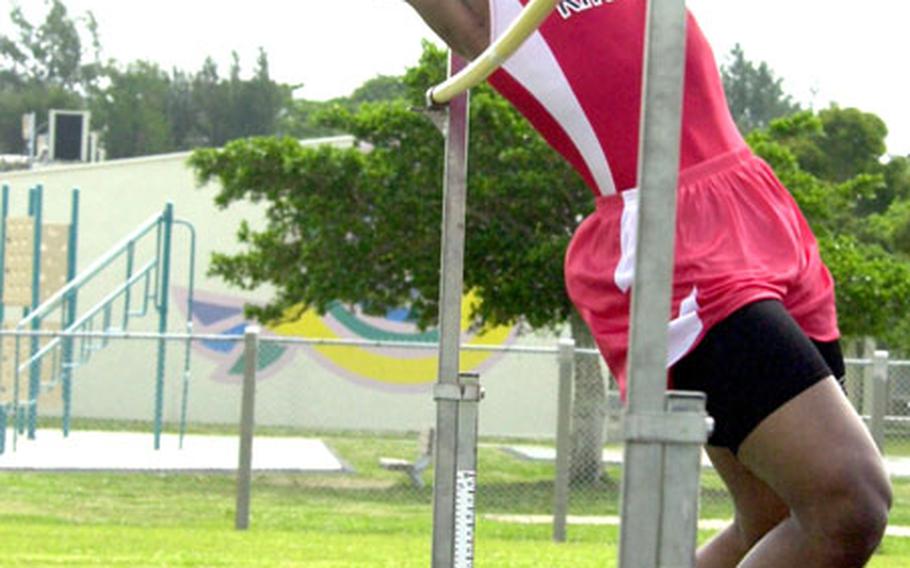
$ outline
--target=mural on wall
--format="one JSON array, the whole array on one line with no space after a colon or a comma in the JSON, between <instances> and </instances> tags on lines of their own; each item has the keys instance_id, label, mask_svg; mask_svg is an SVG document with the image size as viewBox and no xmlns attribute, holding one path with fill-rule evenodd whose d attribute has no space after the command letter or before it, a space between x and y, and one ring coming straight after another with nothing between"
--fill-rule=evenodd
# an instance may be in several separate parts
<instances>
[{"instance_id":1,"label":"mural on wall","mask_svg":"<svg viewBox=\"0 0 910 568\"><path fill-rule=\"evenodd\" d=\"M292 346L263 341L260 346L258 371L260 379L267 379L291 364L298 366L303 374L308 363L314 361L334 374L372 388L402 390L423 389L435 382L437 377L437 350L402 346L375 347L318 345ZM369 316L336 302L323 316L310 309L295 320L263 328L263 337L301 337L327 339L351 339L411 343L434 343L438 341L437 330L420 331L410 320L407 309L390 310L384 317ZM243 306L246 302L242 297L214 294L198 290L194 293L193 332L203 334L242 334L249 323L244 317ZM220 382L239 383L244 370L242 342L213 340L193 343L193 350L218 364L211 378ZM463 303L462 318L462 343L487 346L508 345L515 339L516 331L514 327L502 326L477 332L471 329L469 316L472 297L468 295ZM500 358L501 354L489 351L463 351L460 366L467 371L484 372ZM174 287L175 303L186 317L188 307L186 289Z\"/></svg>"}]
</instances>

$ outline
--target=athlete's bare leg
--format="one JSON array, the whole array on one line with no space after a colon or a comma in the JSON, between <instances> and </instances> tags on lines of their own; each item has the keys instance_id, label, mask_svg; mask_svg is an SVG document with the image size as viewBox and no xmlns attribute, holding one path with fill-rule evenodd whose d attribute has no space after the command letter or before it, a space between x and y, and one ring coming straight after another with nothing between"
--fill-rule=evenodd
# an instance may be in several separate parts
<instances>
[{"instance_id":1,"label":"athlete's bare leg","mask_svg":"<svg viewBox=\"0 0 910 568\"><path fill-rule=\"evenodd\" d=\"M776 493L738 461L732 452L726 448L707 446L706 450L716 470L729 490L735 506L735 515L733 523L720 532L698 550L697 561L697 568L728 568L735 567L761 538L789 515L789 509Z\"/></svg>"},{"instance_id":2,"label":"athlete's bare leg","mask_svg":"<svg viewBox=\"0 0 910 568\"><path fill-rule=\"evenodd\" d=\"M737 456L744 466L765 483L788 506L791 513L757 542L739 565L743 568L831 568L864 566L884 534L891 501L891 488L878 451L864 425L833 378L829 377L800 394L765 419L743 442Z\"/></svg>"}]
</instances>

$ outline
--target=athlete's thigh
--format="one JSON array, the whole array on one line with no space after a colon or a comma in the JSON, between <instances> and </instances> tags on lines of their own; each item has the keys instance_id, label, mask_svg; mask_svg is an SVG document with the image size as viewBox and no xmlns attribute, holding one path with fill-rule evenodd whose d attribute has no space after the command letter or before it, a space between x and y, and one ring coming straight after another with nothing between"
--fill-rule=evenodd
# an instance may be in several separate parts
<instances>
[{"instance_id":1,"label":"athlete's thigh","mask_svg":"<svg viewBox=\"0 0 910 568\"><path fill-rule=\"evenodd\" d=\"M880 455L865 426L848 401L839 385L832 376L817 383L789 401L761 422L743 441L737 456L744 465L763 481L798 515L801 511L811 513L822 500L856 490L862 498L872 492L874 498L889 498L890 488Z\"/></svg>"},{"instance_id":2,"label":"athlete's thigh","mask_svg":"<svg viewBox=\"0 0 910 568\"><path fill-rule=\"evenodd\" d=\"M710 329L697 347L671 369L675 389L705 392L707 399L707 411L714 418L715 427L709 440L710 445L724 447L737 454L740 444L760 423L790 400L819 381L832 374L836 357L829 363L820 347L827 351L832 348L813 343L800 328L778 300L763 300L744 306Z\"/></svg>"},{"instance_id":3,"label":"athlete's thigh","mask_svg":"<svg viewBox=\"0 0 910 568\"><path fill-rule=\"evenodd\" d=\"M789 515L789 509L782 499L764 482L739 461L729 449L710 445L705 448L716 471L728 488L735 507L735 515L734 522L745 547L749 547Z\"/></svg>"}]
</instances>

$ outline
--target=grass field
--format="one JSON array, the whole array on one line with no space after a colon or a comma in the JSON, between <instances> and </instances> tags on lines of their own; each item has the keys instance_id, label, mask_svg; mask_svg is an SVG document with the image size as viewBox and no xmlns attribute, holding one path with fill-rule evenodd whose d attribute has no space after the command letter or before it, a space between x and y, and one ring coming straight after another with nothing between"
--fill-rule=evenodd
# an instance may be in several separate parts
<instances>
[{"instance_id":1,"label":"grass field","mask_svg":"<svg viewBox=\"0 0 910 568\"><path fill-rule=\"evenodd\" d=\"M355 469L355 473L324 476L298 475L260 475L254 479L251 530L233 531L235 480L227 475L82 474L0 473L0 566L58 567L425 567L429 565L431 522L431 488L419 490L408 485L404 476L379 469L376 464L379 455L406 456L413 451L414 439L327 434L320 436ZM549 525L521 525L490 521L485 514L546 514L550 509L552 465L521 461L492 446L480 449L477 544L477 565L491 567L600 567L616 565L617 527L570 525L568 543L552 544ZM573 494L572 515L616 515L619 470L610 469L607 483ZM888 537L872 567L910 567L910 539ZM717 480L709 470L705 475L703 518L727 518L730 512ZM893 524L910 526L910 482L897 481Z\"/></svg>"}]
</instances>

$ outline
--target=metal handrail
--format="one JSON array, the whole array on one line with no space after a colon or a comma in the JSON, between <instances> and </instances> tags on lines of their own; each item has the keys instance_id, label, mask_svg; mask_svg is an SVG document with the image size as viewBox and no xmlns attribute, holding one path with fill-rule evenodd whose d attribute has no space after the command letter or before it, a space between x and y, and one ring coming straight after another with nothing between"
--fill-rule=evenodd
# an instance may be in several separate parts
<instances>
[{"instance_id":1,"label":"metal handrail","mask_svg":"<svg viewBox=\"0 0 910 568\"><path fill-rule=\"evenodd\" d=\"M85 362L93 352L105 347L110 339L112 308L122 297L126 297L123 316L125 327L130 317L145 315L148 311L150 279L155 275L155 306L159 316L159 334L165 331L169 287L170 231L174 221L172 204L168 203L163 212L154 215L140 225L79 274L71 277L68 283L25 316L7 335L15 335L14 378L12 400L7 403L0 403L0 412L14 411L14 420L20 421L20 412L27 412L29 437L34 437L39 392L63 383L64 408L63 421L64 436L68 433L69 415L69 375L75 367ZM124 255L127 255L128 272L125 280L79 317L74 312L76 298L82 288ZM164 366L164 339L159 337L155 411L156 415L155 444L159 445ZM154 231L156 242L153 258L133 273L133 257L136 245ZM62 322L64 329L45 345L38 347L38 338L46 335L39 330L42 322L53 314L56 309L63 313ZM78 363L73 364L73 338L92 332L99 314L102 319L101 343L88 345L88 340L83 340ZM195 230L189 222L178 221L189 229L191 237L190 266L190 284L188 317L192 316L192 291L194 275L195 245ZM130 308L130 290L142 281L145 285L140 313L136 314ZM50 356L53 367L50 380L41 380L40 364ZM183 396L187 397L189 378L189 341L186 348ZM23 337L31 337L32 345L29 353L22 364L20 341ZM26 401L20 395L20 376L30 369ZM18 427L13 434L13 449L17 448Z\"/></svg>"},{"instance_id":2,"label":"metal handrail","mask_svg":"<svg viewBox=\"0 0 910 568\"><path fill-rule=\"evenodd\" d=\"M157 266L157 259L153 259L129 279L116 288L91 309L64 330L53 335L54 339L35 353L27 360L17 367L17 373L24 371L32 364L38 362L48 353L58 346L61 338L78 336L72 332L84 326L89 322L99 313L107 309L140 279L145 277ZM101 332L100 339L110 339L114 338ZM35 336L43 336L40 330Z\"/></svg>"},{"instance_id":3,"label":"metal handrail","mask_svg":"<svg viewBox=\"0 0 910 568\"><path fill-rule=\"evenodd\" d=\"M17 329L24 327L37 318L41 318L62 303L67 295L83 286L92 277L115 261L126 251L129 244L135 242L157 226L163 216L159 213L153 216L111 248L108 253L98 259L91 265L26 316L16 325Z\"/></svg>"},{"instance_id":4,"label":"metal handrail","mask_svg":"<svg viewBox=\"0 0 910 568\"><path fill-rule=\"evenodd\" d=\"M124 340L154 340L163 339L169 341L207 341L243 342L244 334L215 334L184 332L168 332L163 334L156 332L133 332L121 330L92 331L42 330L26 330L0 329L0 337L82 338L91 339ZM263 336L259 341L281 345L384 348L435 349L439 346L437 342L396 341L322 337L281 336ZM558 352L558 348L554 346L509 345L490 345L463 343L460 348L466 351L537 354L554 354ZM872 365L872 359L859 357L846 357L844 361L846 365L862 367ZM888 360L888 367L910 367L910 359ZM585 355L601 355L597 348L575 348L574 353Z\"/></svg>"}]
</instances>

